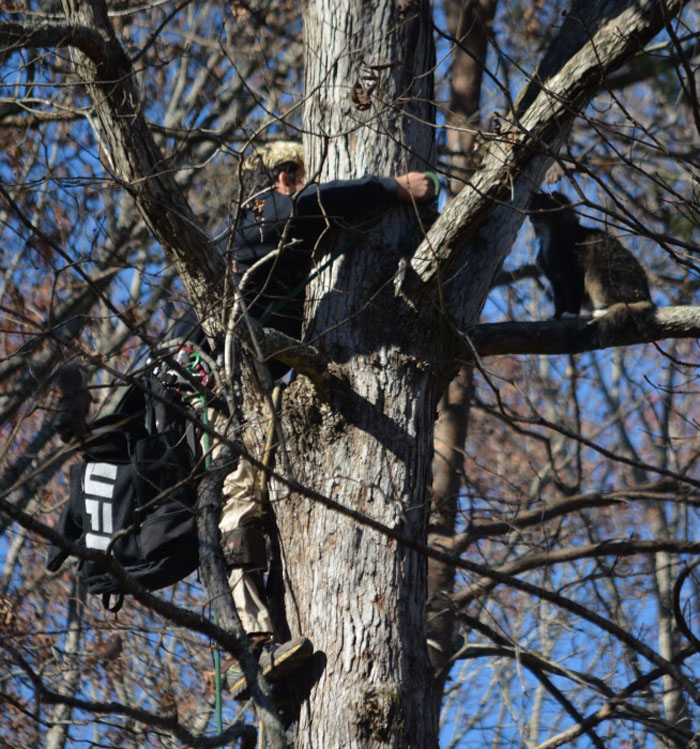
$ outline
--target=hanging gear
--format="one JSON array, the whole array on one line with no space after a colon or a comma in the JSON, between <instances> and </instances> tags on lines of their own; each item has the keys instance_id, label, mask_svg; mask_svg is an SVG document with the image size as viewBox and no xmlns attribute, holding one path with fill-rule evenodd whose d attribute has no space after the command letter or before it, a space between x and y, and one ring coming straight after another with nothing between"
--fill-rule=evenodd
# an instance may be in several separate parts
<instances>
[{"instance_id":1,"label":"hanging gear","mask_svg":"<svg viewBox=\"0 0 700 749\"><path fill-rule=\"evenodd\" d=\"M195 520L196 494L202 455L198 431L183 413L185 405L179 393L163 384L151 373L129 386L113 413L96 420L82 449L84 459L71 468L69 500L56 529L67 539L87 549L104 551L118 561L126 573L149 590L161 589L182 579L198 567L198 540ZM104 607L116 612L121 608L124 593L118 582L96 562L80 560L79 573L91 594L102 594ZM69 554L63 547L52 545L46 565L50 571L57 571ZM111 595L117 596L116 604L110 605Z\"/></svg>"}]
</instances>

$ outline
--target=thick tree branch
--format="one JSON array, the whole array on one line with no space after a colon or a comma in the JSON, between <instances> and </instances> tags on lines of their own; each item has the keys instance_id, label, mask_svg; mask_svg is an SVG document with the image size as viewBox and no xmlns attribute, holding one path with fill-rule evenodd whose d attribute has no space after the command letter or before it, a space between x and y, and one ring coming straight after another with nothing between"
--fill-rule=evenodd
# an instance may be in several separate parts
<instances>
[{"instance_id":1,"label":"thick tree branch","mask_svg":"<svg viewBox=\"0 0 700 749\"><path fill-rule=\"evenodd\" d=\"M174 264L201 319L209 320L214 291L223 292L222 282L226 276L226 264L200 226L176 181L170 166L156 145L143 113L132 64L115 35L103 1L63 0L66 17L72 26L89 29L101 40L97 46L76 52L75 71L85 84L93 101L95 112L101 124L101 137L108 145L113 168L125 188L129 190L148 226Z\"/></svg>"},{"instance_id":2,"label":"thick tree branch","mask_svg":"<svg viewBox=\"0 0 700 749\"><path fill-rule=\"evenodd\" d=\"M468 332L468 337L477 352L481 357L511 354L572 354L618 346L626 346L672 338L700 338L700 307L690 306L677 306L654 309L634 316L630 315L617 327L608 326L605 317L594 319L573 319L482 324L472 327ZM471 352L467 351L465 355L471 358Z\"/></svg>"},{"instance_id":3,"label":"thick tree branch","mask_svg":"<svg viewBox=\"0 0 700 749\"><path fill-rule=\"evenodd\" d=\"M663 28L668 19L683 8L688 0L668 0L665 8L656 0L616 0L603 3L577 3L543 59L537 79L533 79L521 97L513 120L498 140L491 141L482 168L436 221L410 263L416 280L429 286L451 284L441 297L441 309L451 316L459 327L471 326L481 309L487 292L512 244L531 190L537 187L550 160L546 155L568 129L575 115L595 93L606 76L635 54Z\"/></svg>"},{"instance_id":4,"label":"thick tree branch","mask_svg":"<svg viewBox=\"0 0 700 749\"><path fill-rule=\"evenodd\" d=\"M511 270L503 270L498 273L492 284L492 288L494 287L508 285L517 281L525 279L534 279L539 278L542 274L541 268L534 264L527 264Z\"/></svg>"},{"instance_id":5,"label":"thick tree branch","mask_svg":"<svg viewBox=\"0 0 700 749\"><path fill-rule=\"evenodd\" d=\"M78 49L91 58L99 58L102 41L101 37L93 29L77 25L44 25L30 26L14 23L0 23L0 47L4 55L20 49L58 48L71 47Z\"/></svg>"}]
</instances>

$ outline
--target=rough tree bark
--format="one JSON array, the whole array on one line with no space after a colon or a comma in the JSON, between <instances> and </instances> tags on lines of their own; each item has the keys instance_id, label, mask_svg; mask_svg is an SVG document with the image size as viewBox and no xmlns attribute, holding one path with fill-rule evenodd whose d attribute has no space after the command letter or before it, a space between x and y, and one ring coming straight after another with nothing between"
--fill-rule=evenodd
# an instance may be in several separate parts
<instances>
[{"instance_id":1,"label":"rough tree bark","mask_svg":"<svg viewBox=\"0 0 700 749\"><path fill-rule=\"evenodd\" d=\"M426 537L432 425L440 385L437 371L427 363L441 358L431 326L395 294L393 279L401 260L421 239L410 207L393 209L360 237L351 231L328 237L316 254L321 273L307 287L307 339L333 363L329 403L321 403L308 385L298 381L286 394L283 427L292 463L301 482L420 541ZM277 517L291 589L287 609L293 628L310 636L322 657L323 666L297 726L294 746L432 746L437 740L437 716L433 710L425 625L426 563L419 555L301 496L277 504ZM328 137L308 136L309 171L321 180L359 177L366 173L388 176L433 166L431 66L434 61L429 3L402 4L387 0L370 4L348 4L318 0L307 4L305 18L307 59L306 88L310 100L305 112L306 132Z\"/></svg>"},{"instance_id":2,"label":"rough tree bark","mask_svg":"<svg viewBox=\"0 0 700 749\"><path fill-rule=\"evenodd\" d=\"M282 415L283 435L296 480L423 543L426 537L433 420L437 399L448 376L455 328L466 330L476 322L492 281L511 246L529 190L538 185L548 161L541 151L555 141L609 72L640 49L685 4L684 0L610 0L598 3L576 3L539 69L546 91L536 81L526 91L511 122L487 150L485 165L434 225L411 258L403 285L393 283L402 257L421 236L405 234L409 209L397 209L366 233L359 246L347 247L349 235L332 237L316 251L319 273L308 286L306 338L327 362L331 382L325 401L304 377L289 387ZM318 649L316 680L296 726L296 746L435 746L438 730L425 640L426 560L392 540L329 511L297 492L275 503L287 574L287 616L291 630L309 635ZM325 178L358 176L367 171L386 175L432 164L431 18L426 0L348 4L337 0L306 0L307 108L304 121L311 173ZM51 38L80 49L75 69L88 87L115 174L133 195L150 228L177 269L198 311L204 312L226 269L199 229L180 190L167 176L139 109L131 64L112 33L103 1L62 0L72 31ZM240 650L234 639L218 634L225 647ZM353 107L351 91L357 82L356 97L362 108ZM157 607L157 597L142 598Z\"/></svg>"},{"instance_id":3,"label":"rough tree bark","mask_svg":"<svg viewBox=\"0 0 700 749\"><path fill-rule=\"evenodd\" d=\"M617 2L585 8L584 18L567 24L542 64L554 93L526 90L521 111L502 140L491 145L485 168L438 221L414 256L404 286L397 295L396 271L406 237L406 214L398 210L365 234L359 247L350 234L327 236L315 252L318 274L307 286L306 339L327 360L334 383L323 402L307 381L296 381L286 394L282 426L297 481L414 539L425 540L434 409L451 369L437 364L450 359L450 317L459 327L473 324L523 217L518 211L549 165L541 147L556 140L575 112L595 91L604 71L618 65L663 25L663 15L655 3L629 5ZM294 494L275 504L288 584L287 613L292 631L310 636L319 652L315 682L296 728L295 746L434 746L437 742L437 717L425 645L425 560L309 499ZM428 68L432 56L427 5L381 2L348 11L346 3L318 0L308 2L305 11L307 61L305 127L310 174L320 180L374 173L386 175L430 164L429 111L420 111L431 90ZM620 21L636 35L620 40ZM452 284L444 285L446 270L452 273Z\"/></svg>"}]
</instances>

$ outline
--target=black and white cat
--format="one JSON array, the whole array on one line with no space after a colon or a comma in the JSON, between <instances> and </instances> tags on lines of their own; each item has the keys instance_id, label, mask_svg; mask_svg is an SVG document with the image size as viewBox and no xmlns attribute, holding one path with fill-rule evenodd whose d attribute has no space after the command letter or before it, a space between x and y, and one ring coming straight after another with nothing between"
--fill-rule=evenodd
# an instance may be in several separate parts
<instances>
[{"instance_id":1,"label":"black and white cat","mask_svg":"<svg viewBox=\"0 0 700 749\"><path fill-rule=\"evenodd\" d=\"M555 318L578 316L582 309L590 311L594 317L601 317L614 309L635 312L653 308L646 273L634 256L615 238L601 230L580 225L568 199L562 193L554 192L550 194L538 193L533 196L529 216L540 244L537 262L552 286Z\"/></svg>"}]
</instances>

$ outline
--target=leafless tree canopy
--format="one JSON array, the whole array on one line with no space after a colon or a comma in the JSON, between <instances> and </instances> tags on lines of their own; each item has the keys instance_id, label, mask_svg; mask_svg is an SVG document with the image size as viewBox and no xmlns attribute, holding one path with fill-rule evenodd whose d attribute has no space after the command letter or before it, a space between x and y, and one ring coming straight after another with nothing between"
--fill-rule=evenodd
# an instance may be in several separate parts
<instances>
[{"instance_id":1,"label":"leafless tree canopy","mask_svg":"<svg viewBox=\"0 0 700 749\"><path fill-rule=\"evenodd\" d=\"M367 2L268 0L143 0L7 0L0 9L0 425L0 732L15 746L75 747L238 746L355 747L700 747L699 523L700 195L699 3L695 0L378 0ZM213 348L217 389L204 428L223 449L199 487L200 572L153 594L125 578L112 559L99 557L130 593L122 611L112 616L78 584L79 548L59 573L46 572L46 552L69 493L67 477L89 420L109 411L122 387L145 367L183 309L194 308ZM243 162L259 147L279 138L303 141L313 182L433 170L443 185L436 212L405 203L351 226L331 223L313 251L313 269L306 282L304 336L295 341L245 315L229 256L245 193ZM285 728L231 601L220 556L217 524L223 476L241 454L267 474L283 564L278 612L290 634L310 637L317 652L297 691L294 724ZM537 245L526 211L533 191L555 189L569 196L581 223L614 234L646 269L655 306L612 327L603 318L552 319L551 288L535 263ZM221 685L221 663L237 657L252 683L252 700L236 704ZM296 371L271 418L271 357ZM267 434L277 435L275 465L262 465Z\"/></svg>"}]
</instances>

